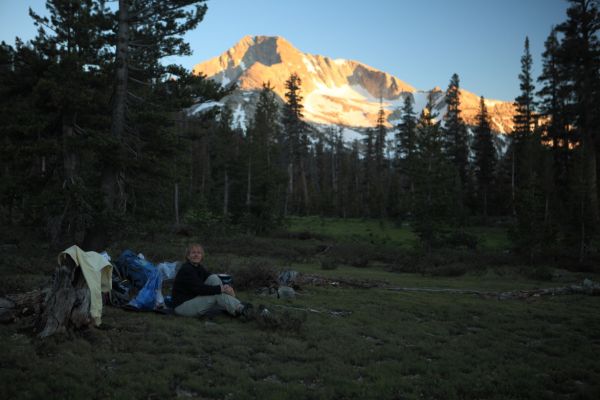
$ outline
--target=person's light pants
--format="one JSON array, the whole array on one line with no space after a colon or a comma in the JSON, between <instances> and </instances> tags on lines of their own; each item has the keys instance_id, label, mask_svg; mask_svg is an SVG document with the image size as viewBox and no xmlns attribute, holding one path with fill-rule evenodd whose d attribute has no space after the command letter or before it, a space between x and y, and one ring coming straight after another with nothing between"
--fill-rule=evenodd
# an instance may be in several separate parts
<instances>
[{"instance_id":1,"label":"person's light pants","mask_svg":"<svg viewBox=\"0 0 600 400\"><path fill-rule=\"evenodd\" d=\"M237 298L223 293L218 295L198 296L183 303L176 307L174 311L178 315L189 317L198 317L203 315L210 311L216 310L225 311L232 315L236 315L238 310L241 308L240 302ZM207 285L216 286L221 286L221 281L216 274L212 274L203 282Z\"/></svg>"}]
</instances>

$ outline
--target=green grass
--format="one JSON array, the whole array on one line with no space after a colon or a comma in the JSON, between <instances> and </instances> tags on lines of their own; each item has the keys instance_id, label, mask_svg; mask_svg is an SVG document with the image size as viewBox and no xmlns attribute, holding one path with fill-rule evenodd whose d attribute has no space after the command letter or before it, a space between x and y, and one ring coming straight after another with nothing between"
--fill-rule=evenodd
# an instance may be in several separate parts
<instances>
[{"instance_id":1,"label":"green grass","mask_svg":"<svg viewBox=\"0 0 600 400\"><path fill-rule=\"evenodd\" d=\"M329 236L338 240L345 241L364 242L374 244L381 244L396 245L402 247L413 247L417 238L411 230L407 227L398 227L393 223L389 221L377 220L369 220L353 218L343 220L338 218L304 217L291 217L289 220L290 225L289 230L293 232L309 232Z\"/></svg>"},{"instance_id":2,"label":"green grass","mask_svg":"<svg viewBox=\"0 0 600 400\"><path fill-rule=\"evenodd\" d=\"M543 281L525 278L516 271L495 271L491 270L480 273L469 273L463 276L455 277L442 277L426 276L416 273L393 273L377 267L361 268L349 266L341 266L333 270L322 270L319 265L294 263L288 267L306 274L323 276L335 280L351 279L368 283L378 283L393 287L466 289L488 291L532 290L531 289L563 286L567 283L580 282L586 277L596 277L598 274L570 273L561 280Z\"/></svg>"},{"instance_id":3,"label":"green grass","mask_svg":"<svg viewBox=\"0 0 600 400\"><path fill-rule=\"evenodd\" d=\"M289 222L289 231L294 232L309 232L315 234L328 236L339 241L348 241L384 245L392 245L407 249L412 248L417 244L418 238L407 224L399 226L390 221L352 218L347 219L316 217L290 217ZM510 242L505 228L497 227L487 227L480 226L466 228L466 231L476 237L482 250L502 250L510 248Z\"/></svg>"},{"instance_id":4,"label":"green grass","mask_svg":"<svg viewBox=\"0 0 600 400\"><path fill-rule=\"evenodd\" d=\"M469 233L472 234L477 238L482 249L491 250L504 250L509 249L511 245L507 233L506 228L496 227L470 227L465 230Z\"/></svg>"},{"instance_id":5,"label":"green grass","mask_svg":"<svg viewBox=\"0 0 600 400\"><path fill-rule=\"evenodd\" d=\"M461 294L408 292L396 292L379 288L369 289L303 285L293 301L258 295L252 290L237 293L242 300L265 305L279 317L304 322L273 329L257 321L245 322L223 315L211 320L128 312L112 307L104 308L103 322L112 329L93 329L39 340L32 334L32 319L25 317L11 324L0 325L0 399L60 398L65 399L165 399L185 397L215 399L600 399L600 363L595 356L600 350L600 297L573 295L502 301ZM600 281L600 275L562 271L550 281L527 279L516 266L484 266L454 278L390 271L382 262L359 268L344 264L325 271L313 256L321 244L336 241L361 244L365 239L404 251L415 237L406 229L371 221L330 221L322 225L319 218L292 219L291 230L329 236L325 240L239 237L209 240L207 265L221 270L249 263L270 265L277 269L291 269L332 279L374 282L392 287L425 287L503 291L559 286L580 282L585 277ZM29 290L49 281L57 256L49 249L31 255L16 248L0 260L0 293ZM203 239L158 235L152 239L131 237L116 243L109 249L114 258L125 247L145 254L151 261L177 260L186 242ZM501 250L507 244L501 230L476 228L487 248Z\"/></svg>"},{"instance_id":6,"label":"green grass","mask_svg":"<svg viewBox=\"0 0 600 400\"><path fill-rule=\"evenodd\" d=\"M593 355L600 350L600 318L597 312L600 302L598 297L570 296L537 299L533 302L485 300L472 296L393 292L377 289L355 289L306 287L295 301L289 302L242 293L243 298L263 303L279 314L289 307L320 310L324 313L309 313L298 332L265 331L255 322L246 323L224 316L211 321L164 316L148 313L129 313L112 307L105 310L104 322L115 328L107 331L92 330L68 337L57 337L41 342L12 325L0 326L2 361L0 372L2 398L173 398L187 394L210 399L352 398L377 399L400 398L490 398L503 399L526 398L595 398L600 392L600 365ZM351 311L350 316L338 317L327 314L327 310Z\"/></svg>"}]
</instances>

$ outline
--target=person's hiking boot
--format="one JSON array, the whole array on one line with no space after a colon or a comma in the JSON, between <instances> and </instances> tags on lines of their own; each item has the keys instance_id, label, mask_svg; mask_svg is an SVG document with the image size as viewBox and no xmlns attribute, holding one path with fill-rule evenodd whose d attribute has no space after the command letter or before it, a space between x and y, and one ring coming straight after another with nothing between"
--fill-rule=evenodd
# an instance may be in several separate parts
<instances>
[{"instance_id":1,"label":"person's hiking boot","mask_svg":"<svg viewBox=\"0 0 600 400\"><path fill-rule=\"evenodd\" d=\"M280 315L278 316L263 305L259 305L258 311L257 315L256 320L259 326L264 329L277 329L281 324L283 322Z\"/></svg>"},{"instance_id":2,"label":"person's hiking boot","mask_svg":"<svg viewBox=\"0 0 600 400\"><path fill-rule=\"evenodd\" d=\"M267 318L272 317L272 315L271 311L267 309L263 304L259 305L258 312L261 317L265 317Z\"/></svg>"},{"instance_id":3,"label":"person's hiking boot","mask_svg":"<svg viewBox=\"0 0 600 400\"><path fill-rule=\"evenodd\" d=\"M254 309L253 305L250 303L242 303L242 308L239 312L240 317L247 322L256 318L256 312Z\"/></svg>"}]
</instances>

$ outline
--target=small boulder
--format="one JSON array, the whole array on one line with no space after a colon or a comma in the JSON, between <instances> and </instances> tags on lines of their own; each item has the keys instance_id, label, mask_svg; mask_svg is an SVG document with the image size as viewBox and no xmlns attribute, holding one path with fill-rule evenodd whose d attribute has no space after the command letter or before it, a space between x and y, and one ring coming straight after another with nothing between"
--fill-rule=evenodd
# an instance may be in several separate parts
<instances>
[{"instance_id":1,"label":"small boulder","mask_svg":"<svg viewBox=\"0 0 600 400\"><path fill-rule=\"evenodd\" d=\"M294 299L296 294L294 289L288 286L280 286L277 291L278 297L278 298L285 299Z\"/></svg>"}]
</instances>

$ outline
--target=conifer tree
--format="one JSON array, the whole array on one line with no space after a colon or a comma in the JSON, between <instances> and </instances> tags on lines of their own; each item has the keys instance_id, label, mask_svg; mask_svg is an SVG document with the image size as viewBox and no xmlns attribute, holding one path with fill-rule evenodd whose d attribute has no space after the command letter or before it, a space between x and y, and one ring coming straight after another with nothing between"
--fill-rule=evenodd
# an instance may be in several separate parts
<instances>
[{"instance_id":1,"label":"conifer tree","mask_svg":"<svg viewBox=\"0 0 600 400\"><path fill-rule=\"evenodd\" d=\"M514 126L512 149L514 172L514 190L513 205L516 218L515 225L512 230L511 237L517 251L527 256L530 263L550 245L547 227L544 223L544 206L545 202L542 178L544 173L540 169L543 159L543 150L537 124L537 115L535 114L534 87L531 74L532 60L529 50L529 41L527 37L525 41L524 53L521 59L521 71L519 75L521 94L515 99L516 111L514 118Z\"/></svg>"},{"instance_id":2,"label":"conifer tree","mask_svg":"<svg viewBox=\"0 0 600 400\"><path fill-rule=\"evenodd\" d=\"M409 211L412 202L411 197L414 192L414 171L417 147L416 138L416 117L413 108L413 98L411 94L407 93L404 97L403 106L401 110L401 122L396 126L395 143L395 162L399 191L399 214L406 215Z\"/></svg>"},{"instance_id":3,"label":"conifer tree","mask_svg":"<svg viewBox=\"0 0 600 400\"><path fill-rule=\"evenodd\" d=\"M46 184L50 176L63 174L54 169L60 169L60 164L51 160L56 151L57 145L56 134L49 134L47 127L56 125L56 118L48 113L39 111L33 94L41 77L52 63L32 46L23 44L18 38L14 48L3 42L0 46L0 117L3 122L0 126L0 135L2 139L2 145L0 149L0 196L1 202L0 211L3 223L9 226L15 224L45 226L47 215L39 212L44 209L44 188L49 187L54 191L58 182ZM62 207L65 201L61 200L57 202ZM34 212L34 205L38 211Z\"/></svg>"},{"instance_id":4,"label":"conifer tree","mask_svg":"<svg viewBox=\"0 0 600 400\"><path fill-rule=\"evenodd\" d=\"M576 147L576 141L572 127L573 123L571 114L568 110L568 91L566 83L568 79L565 69L560 67L562 55L557 30L553 28L545 43L545 50L542 56L543 60L543 70L538 80L542 86L537 93L540 100L539 109L542 123L540 127L542 139L551 150L552 161L551 163L546 155L543 160L547 166L542 170L546 201L545 218L547 224L553 223L567 236L574 236L567 232L573 218L568 211L572 196L575 192L571 178L574 158L572 149Z\"/></svg>"},{"instance_id":5,"label":"conifer tree","mask_svg":"<svg viewBox=\"0 0 600 400\"><path fill-rule=\"evenodd\" d=\"M97 217L96 193L91 183L94 182L93 165L98 159L89 153L84 156L85 143L94 137L94 131L105 129L104 120L93 117L106 112L102 107L109 91L99 89L106 85L106 76L103 72L107 65L108 55L105 37L109 24L106 10L97 1L47 0L48 17L43 17L30 10L30 15L38 28L38 35L32 42L32 47L46 61L48 68L38 76L34 95L37 99L38 111L46 115L48 125L42 129L47 131L47 138L52 140L55 152L46 158L53 161L54 172L48 176L60 181L49 182L46 187L50 196L44 217L52 242L57 245L62 240L81 241L85 232ZM87 169L82 170L81 158L86 158Z\"/></svg>"},{"instance_id":6,"label":"conifer tree","mask_svg":"<svg viewBox=\"0 0 600 400\"><path fill-rule=\"evenodd\" d=\"M573 216L579 222L576 230L579 234L580 261L585 258L592 239L597 232L597 227L600 222L600 214L598 196L599 187L598 158L600 151L600 141L597 128L600 124L600 41L600 6L596 0L569 0L570 5L567 11L567 20L555 28L562 37L558 52L558 67L564 77L563 88L569 101L566 105L567 114L573 117L568 122L573 130L573 134L578 140L577 159L575 168L581 175L576 176L572 187L581 189L574 191L573 206L580 211Z\"/></svg>"},{"instance_id":7,"label":"conifer tree","mask_svg":"<svg viewBox=\"0 0 600 400\"><path fill-rule=\"evenodd\" d=\"M575 144L569 126L566 105L568 93L565 83L567 79L565 72L560 65L561 54L556 29L553 29L545 43L545 50L542 56L543 60L543 71L537 81L543 85L537 93L540 100L540 115L543 119L542 129L544 130L544 139L550 144L554 158L555 172L555 182L562 190L560 191L566 193L569 162L570 147Z\"/></svg>"},{"instance_id":8,"label":"conifer tree","mask_svg":"<svg viewBox=\"0 0 600 400\"><path fill-rule=\"evenodd\" d=\"M155 124L165 120L156 109L149 110L148 105L157 104L149 99L156 94L156 85L184 71L173 66L165 66L160 63L162 59L169 56L191 54L189 46L182 37L184 33L196 27L206 12L205 0L119 0L116 16L116 52L114 62L114 92L112 104L110 136L118 156L104 161L102 186L104 195L104 205L106 212L120 214L127 208L127 193L123 189L126 165L121 161L127 158L125 149L139 147L140 143L136 143L137 138L146 133L136 123L149 121L145 118L158 116L151 119ZM158 127L165 127L164 121ZM130 178L129 185L133 182Z\"/></svg>"},{"instance_id":9,"label":"conifer tree","mask_svg":"<svg viewBox=\"0 0 600 400\"><path fill-rule=\"evenodd\" d=\"M452 211L455 207L456 194L452 170L443 153L443 139L440 126L440 122L435 120L437 116L433 110L433 98L430 92L427 104L422 111L416 125L417 149L413 177L414 189L412 209L414 216L413 227L417 233L426 251L441 243L443 234L447 227L453 225Z\"/></svg>"},{"instance_id":10,"label":"conifer tree","mask_svg":"<svg viewBox=\"0 0 600 400\"><path fill-rule=\"evenodd\" d=\"M366 217L373 217L376 209L376 189L375 184L377 177L376 140L376 133L372 128L368 128L363 132L364 138L362 139L363 145L363 152L362 156L363 160L362 188L361 193L360 191L364 206L364 211L362 211L362 215Z\"/></svg>"},{"instance_id":11,"label":"conifer tree","mask_svg":"<svg viewBox=\"0 0 600 400\"><path fill-rule=\"evenodd\" d=\"M386 136L387 130L385 124L385 112L381 103L380 102L380 106L376 123L375 132L375 139L374 146L376 166L378 173L384 169L384 163L386 140Z\"/></svg>"},{"instance_id":12,"label":"conifer tree","mask_svg":"<svg viewBox=\"0 0 600 400\"><path fill-rule=\"evenodd\" d=\"M253 120L247 134L247 182L246 191L247 227L254 232L262 233L274 227L280 221L280 210L278 202L278 198L284 179L277 164L281 150L278 140L281 128L279 124L279 106L272 86L267 81L260 92Z\"/></svg>"},{"instance_id":13,"label":"conifer tree","mask_svg":"<svg viewBox=\"0 0 600 400\"><path fill-rule=\"evenodd\" d=\"M534 98L535 90L531 73L532 65L532 59L529 48L529 40L526 36L524 47L524 53L521 59L521 70L519 77L521 94L515 100L516 113L513 119L514 124L511 147L513 167L512 170L512 192L513 210L515 206L517 193L521 187L525 187L531 183L531 177L533 173L533 165L528 154L530 150L533 132L536 123L535 116L535 102Z\"/></svg>"},{"instance_id":14,"label":"conifer tree","mask_svg":"<svg viewBox=\"0 0 600 400\"><path fill-rule=\"evenodd\" d=\"M386 143L386 138L387 130L385 124L385 112L382 104L380 101L380 108L378 112L378 116L374 133L375 137L374 143L375 163L375 174L373 177L373 189L374 187L372 209L377 217L384 217L386 214L386 208L387 204L386 200L389 187L387 183L388 179L388 172L386 166L387 165L385 157Z\"/></svg>"},{"instance_id":15,"label":"conifer tree","mask_svg":"<svg viewBox=\"0 0 600 400\"><path fill-rule=\"evenodd\" d=\"M301 92L301 80L298 74L292 73L285 84L286 90L285 96L286 100L283 110L283 123L285 130L286 151L288 182L286 198L284 208L284 216L291 210L298 212L307 212L309 207L308 202L308 186L306 172L306 163L308 151L308 126L303 120L303 108ZM295 194L299 191L295 185L299 180L301 201L294 201Z\"/></svg>"},{"instance_id":16,"label":"conifer tree","mask_svg":"<svg viewBox=\"0 0 600 400\"><path fill-rule=\"evenodd\" d=\"M29 45L20 47L14 54L14 73L23 74L20 84L28 84L21 109L30 104L29 115L37 115L31 138L20 135L28 143L18 143L21 150L37 141L37 154L23 162L38 164L44 184L38 182L35 186L43 189L37 198L28 194L29 199L20 202L20 214L29 216L43 226L52 227L51 236L57 240L63 233L70 235L69 241L81 242L82 231L97 227L105 229L104 222L114 223L115 210L123 215L144 218L172 212L172 179L178 170L172 160L180 158L182 147L176 135L173 118L174 112L190 106L193 98L214 99L225 94L206 84L204 77L192 76L181 67L161 65L160 60L165 56L190 52L180 35L200 21L204 8L194 11L185 8L191 1L120 1L124 14L115 13L100 0L47 0L48 17L42 17L31 11L34 22L40 27L38 35ZM128 40L119 42L119 55L127 47L127 58L116 57L114 51L117 15L126 16L127 29L120 31ZM118 135L111 135L111 122L114 129L120 119L124 125ZM30 67L21 68L16 59L27 56ZM114 115L125 110L125 119ZM126 65L127 75L117 73ZM33 207L44 212L32 213ZM9 124L17 124L14 116ZM11 161L11 168L18 166Z\"/></svg>"},{"instance_id":17,"label":"conifer tree","mask_svg":"<svg viewBox=\"0 0 600 400\"><path fill-rule=\"evenodd\" d=\"M483 96L480 99L480 108L477 117L477 124L475 128L474 148L475 160L475 171L477 195L480 201L481 209L483 215L487 220L490 193L494 183L494 174L497 156L493 141L487 110Z\"/></svg>"},{"instance_id":18,"label":"conifer tree","mask_svg":"<svg viewBox=\"0 0 600 400\"><path fill-rule=\"evenodd\" d=\"M468 136L466 126L461 116L460 101L460 83L458 75L455 72L452 76L446 92L445 100L447 107L447 111L444 117L444 141L445 151L448 157L456 169L459 175L462 188L463 189L467 186L468 172Z\"/></svg>"}]
</instances>

